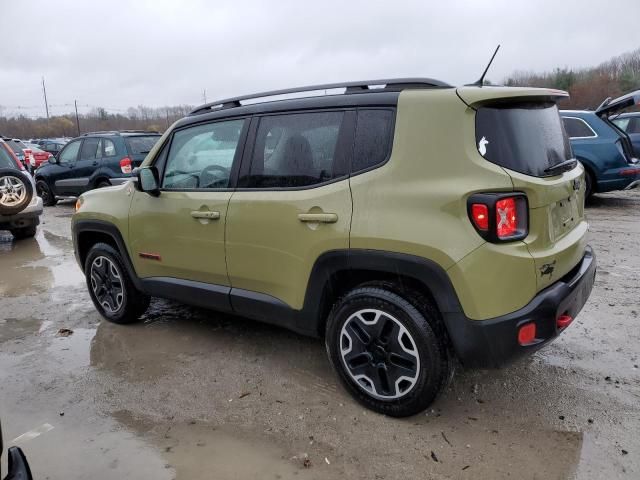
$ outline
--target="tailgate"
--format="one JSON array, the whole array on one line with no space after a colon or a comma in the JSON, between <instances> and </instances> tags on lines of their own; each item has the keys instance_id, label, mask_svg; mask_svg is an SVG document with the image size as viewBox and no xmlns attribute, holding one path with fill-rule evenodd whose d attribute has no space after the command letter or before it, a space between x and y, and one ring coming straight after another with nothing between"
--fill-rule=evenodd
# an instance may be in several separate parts
<instances>
[{"instance_id":1,"label":"tailgate","mask_svg":"<svg viewBox=\"0 0 640 480\"><path fill-rule=\"evenodd\" d=\"M515 190L525 192L529 201L529 234L524 240L535 262L538 292L559 279L573 269L583 256L586 246L586 235L588 228L584 212L584 197L585 193L584 172L583 165L579 164L573 170L554 177L537 178L509 171Z\"/></svg>"}]
</instances>

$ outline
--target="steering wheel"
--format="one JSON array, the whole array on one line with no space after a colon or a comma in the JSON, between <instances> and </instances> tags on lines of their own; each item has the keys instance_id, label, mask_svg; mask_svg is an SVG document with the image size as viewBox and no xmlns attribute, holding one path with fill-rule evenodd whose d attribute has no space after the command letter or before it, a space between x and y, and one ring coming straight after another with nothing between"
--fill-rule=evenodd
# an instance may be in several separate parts
<instances>
[{"instance_id":1,"label":"steering wheel","mask_svg":"<svg viewBox=\"0 0 640 480\"><path fill-rule=\"evenodd\" d=\"M230 169L223 167L219 165L209 165L203 169L200 174L200 188L211 188L216 183L222 181L228 181L230 174ZM211 179L206 179L207 176L211 177Z\"/></svg>"}]
</instances>

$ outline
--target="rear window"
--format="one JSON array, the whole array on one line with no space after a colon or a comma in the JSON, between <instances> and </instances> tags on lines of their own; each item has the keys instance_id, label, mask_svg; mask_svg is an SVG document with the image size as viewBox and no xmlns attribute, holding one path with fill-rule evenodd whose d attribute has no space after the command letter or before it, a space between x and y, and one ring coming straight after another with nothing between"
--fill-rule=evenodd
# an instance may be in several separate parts
<instances>
[{"instance_id":1,"label":"rear window","mask_svg":"<svg viewBox=\"0 0 640 480\"><path fill-rule=\"evenodd\" d=\"M18 143L16 141L12 140L7 140L6 143L15 153L22 154L24 153L22 149Z\"/></svg>"},{"instance_id":2,"label":"rear window","mask_svg":"<svg viewBox=\"0 0 640 480\"><path fill-rule=\"evenodd\" d=\"M19 169L14 159L11 155L5 148L4 146L0 145L0 168Z\"/></svg>"},{"instance_id":3,"label":"rear window","mask_svg":"<svg viewBox=\"0 0 640 480\"><path fill-rule=\"evenodd\" d=\"M563 128L557 106L550 102L529 102L525 103L496 105L479 108L476 114L476 144L479 152L486 160L508 169L525 174L538 177L548 176L546 169L572 158L572 152L568 138Z\"/></svg>"},{"instance_id":4,"label":"rear window","mask_svg":"<svg viewBox=\"0 0 640 480\"><path fill-rule=\"evenodd\" d=\"M158 135L154 135L152 136L135 136L125 137L125 142L126 142L129 153L133 155L138 154L147 154L152 148L159 139L161 137Z\"/></svg>"}]
</instances>

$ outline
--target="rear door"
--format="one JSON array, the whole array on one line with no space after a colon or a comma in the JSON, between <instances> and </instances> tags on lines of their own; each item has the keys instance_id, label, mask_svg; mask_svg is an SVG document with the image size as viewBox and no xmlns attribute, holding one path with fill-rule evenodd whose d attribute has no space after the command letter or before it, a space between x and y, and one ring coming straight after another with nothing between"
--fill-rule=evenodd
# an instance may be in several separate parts
<instances>
[{"instance_id":1,"label":"rear door","mask_svg":"<svg viewBox=\"0 0 640 480\"><path fill-rule=\"evenodd\" d=\"M74 173L76 182L73 185L74 193L78 195L92 188L93 173L99 168L102 155L102 140L97 137L84 138L81 148L79 156L74 169Z\"/></svg>"},{"instance_id":2,"label":"rear door","mask_svg":"<svg viewBox=\"0 0 640 480\"><path fill-rule=\"evenodd\" d=\"M476 140L480 154L486 159L503 167L512 179L514 190L526 193L529 207L529 234L524 240L535 262L538 290L544 288L571 270L582 258L586 245L587 224L584 214L584 169L578 162L571 163L564 169L557 166L572 159L573 155L555 103L535 101L531 102L503 103L480 107L476 114Z\"/></svg>"},{"instance_id":3,"label":"rear door","mask_svg":"<svg viewBox=\"0 0 640 480\"><path fill-rule=\"evenodd\" d=\"M348 161L353 142L354 111L316 111L269 115L254 118L250 137L254 139L244 158L238 186L230 201L226 235L227 262L232 289L232 303L236 312L254 317L259 314L251 300L258 298L301 310L312 267L319 256L328 251L348 248L352 206L348 177Z\"/></svg>"}]
</instances>

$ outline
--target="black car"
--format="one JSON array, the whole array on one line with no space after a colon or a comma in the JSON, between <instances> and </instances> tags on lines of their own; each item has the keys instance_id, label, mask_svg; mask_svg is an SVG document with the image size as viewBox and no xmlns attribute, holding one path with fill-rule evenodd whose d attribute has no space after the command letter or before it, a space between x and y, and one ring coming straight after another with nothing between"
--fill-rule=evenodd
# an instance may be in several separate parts
<instances>
[{"instance_id":1,"label":"black car","mask_svg":"<svg viewBox=\"0 0 640 480\"><path fill-rule=\"evenodd\" d=\"M118 132L92 132L71 140L65 146L56 156L49 159L49 163L42 165L36 172L36 186L38 194L43 200L45 207L56 204L56 197L77 196L90 189L120 184L129 180L133 169L141 164L146 155L160 138L160 134L156 132L134 131L120 131Z\"/></svg>"}]
</instances>

